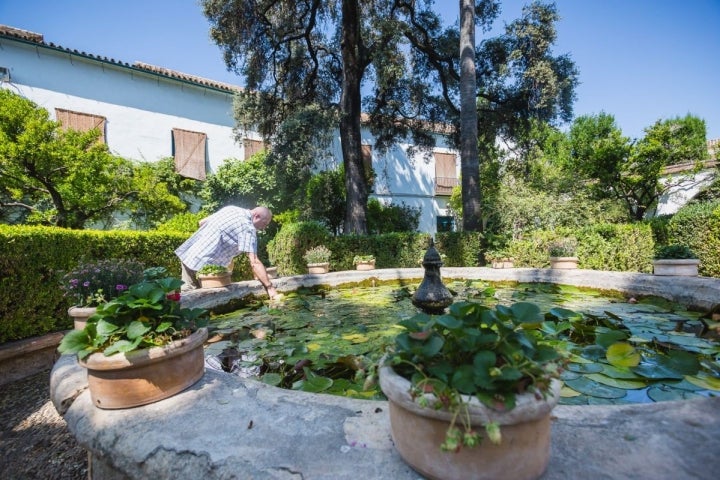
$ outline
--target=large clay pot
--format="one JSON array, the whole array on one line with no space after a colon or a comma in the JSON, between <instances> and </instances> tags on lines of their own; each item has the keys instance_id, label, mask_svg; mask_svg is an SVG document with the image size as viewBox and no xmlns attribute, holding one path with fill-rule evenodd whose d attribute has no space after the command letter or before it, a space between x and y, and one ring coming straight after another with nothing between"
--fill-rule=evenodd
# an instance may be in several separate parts
<instances>
[{"instance_id":1,"label":"large clay pot","mask_svg":"<svg viewBox=\"0 0 720 480\"><path fill-rule=\"evenodd\" d=\"M204 354L203 345L208 336L207 328L202 328L186 338L175 341L166 346L139 350L106 356L102 353L94 353L78 363L88 370L88 384L93 404L102 409L116 409L133 407L155 402L167 398L180 392L196 383L204 375Z\"/></svg>"},{"instance_id":2,"label":"large clay pot","mask_svg":"<svg viewBox=\"0 0 720 480\"><path fill-rule=\"evenodd\" d=\"M550 257L550 265L552 269L577 269L579 259L576 257Z\"/></svg>"},{"instance_id":3,"label":"large clay pot","mask_svg":"<svg viewBox=\"0 0 720 480\"><path fill-rule=\"evenodd\" d=\"M87 322L88 318L96 313L97 309L96 307L81 307L73 306L68 309L68 315L73 318L74 324L74 329L79 330L83 330Z\"/></svg>"},{"instance_id":4,"label":"large clay pot","mask_svg":"<svg viewBox=\"0 0 720 480\"><path fill-rule=\"evenodd\" d=\"M199 274L198 279L202 288L217 288L224 287L228 286L231 282L231 272L225 272L227 273L209 275Z\"/></svg>"},{"instance_id":5,"label":"large clay pot","mask_svg":"<svg viewBox=\"0 0 720 480\"><path fill-rule=\"evenodd\" d=\"M324 274L328 273L329 269L329 261L324 263L313 263L307 264L309 274Z\"/></svg>"},{"instance_id":6,"label":"large clay pot","mask_svg":"<svg viewBox=\"0 0 720 480\"><path fill-rule=\"evenodd\" d=\"M697 259L658 259L653 261L654 275L666 276L670 275L685 276L698 276L698 268L700 261Z\"/></svg>"},{"instance_id":7,"label":"large clay pot","mask_svg":"<svg viewBox=\"0 0 720 480\"><path fill-rule=\"evenodd\" d=\"M546 398L538 400L531 394L517 396L517 405L513 410L502 412L491 409L473 398L468 398L471 422L475 430L484 435L484 424L492 421L499 422L503 441L497 446L484 437L480 445L472 448L464 447L458 452L443 452L439 446L444 440L452 414L446 411L422 407L410 395L411 384L408 380L396 374L392 368L386 365L380 368L379 377L382 391L388 397L392 439L400 455L411 467L429 479L456 480L482 479L491 480L511 480L534 479L540 477L546 468L550 457L550 412L558 402L562 383L555 379Z\"/></svg>"}]
</instances>

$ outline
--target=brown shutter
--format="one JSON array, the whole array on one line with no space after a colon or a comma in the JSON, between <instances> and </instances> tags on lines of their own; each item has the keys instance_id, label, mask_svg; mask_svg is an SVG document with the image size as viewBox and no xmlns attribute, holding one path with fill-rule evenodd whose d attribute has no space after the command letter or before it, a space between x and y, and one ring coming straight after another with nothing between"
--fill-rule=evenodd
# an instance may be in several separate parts
<instances>
[{"instance_id":1,"label":"brown shutter","mask_svg":"<svg viewBox=\"0 0 720 480\"><path fill-rule=\"evenodd\" d=\"M458 181L455 161L457 157L453 154L434 152L435 162L436 185L435 192L438 195L450 195L454 186L458 185Z\"/></svg>"},{"instance_id":2,"label":"brown shutter","mask_svg":"<svg viewBox=\"0 0 720 480\"><path fill-rule=\"evenodd\" d=\"M205 164L206 138L206 133L194 132L175 128L172 130L174 150L175 168L177 173L185 177L200 180L205 180L206 176Z\"/></svg>"},{"instance_id":3,"label":"brown shutter","mask_svg":"<svg viewBox=\"0 0 720 480\"><path fill-rule=\"evenodd\" d=\"M84 132L94 129L98 129L100 133L99 141L104 144L106 143L105 130L106 121L105 117L91 114L56 108L55 110L57 119L61 124L64 129L69 129Z\"/></svg>"},{"instance_id":4,"label":"brown shutter","mask_svg":"<svg viewBox=\"0 0 720 480\"><path fill-rule=\"evenodd\" d=\"M244 160L248 160L253 155L266 149L266 145L263 141L248 139L243 139L244 155Z\"/></svg>"}]
</instances>

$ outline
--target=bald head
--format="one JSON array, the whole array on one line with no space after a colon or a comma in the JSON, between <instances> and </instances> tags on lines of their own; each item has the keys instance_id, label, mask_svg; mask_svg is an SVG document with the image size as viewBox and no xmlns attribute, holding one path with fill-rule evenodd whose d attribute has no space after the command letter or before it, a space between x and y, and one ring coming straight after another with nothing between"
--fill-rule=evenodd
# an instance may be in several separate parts
<instances>
[{"instance_id":1,"label":"bald head","mask_svg":"<svg viewBox=\"0 0 720 480\"><path fill-rule=\"evenodd\" d=\"M266 207L262 206L258 206L251 210L253 224L257 230L262 230L268 226L272 219L272 212Z\"/></svg>"}]
</instances>

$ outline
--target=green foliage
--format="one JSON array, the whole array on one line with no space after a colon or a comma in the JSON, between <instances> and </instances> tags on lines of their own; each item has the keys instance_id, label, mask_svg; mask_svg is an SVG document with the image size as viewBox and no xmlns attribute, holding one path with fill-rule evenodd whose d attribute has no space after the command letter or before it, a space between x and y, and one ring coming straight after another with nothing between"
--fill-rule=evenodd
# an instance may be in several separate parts
<instances>
[{"instance_id":1,"label":"green foliage","mask_svg":"<svg viewBox=\"0 0 720 480\"><path fill-rule=\"evenodd\" d=\"M371 255L355 255L353 258L353 264L365 263L375 261L375 259L374 255L369 254Z\"/></svg>"},{"instance_id":2,"label":"green foliage","mask_svg":"<svg viewBox=\"0 0 720 480\"><path fill-rule=\"evenodd\" d=\"M224 274L228 272L228 270L225 266L213 264L207 264L202 267L197 273L203 275L219 275Z\"/></svg>"},{"instance_id":3,"label":"green foliage","mask_svg":"<svg viewBox=\"0 0 720 480\"><path fill-rule=\"evenodd\" d=\"M403 202L400 205L394 204L385 205L375 198L371 198L368 202L368 213L367 217L368 231L371 234L379 234L395 232L414 232L418 229L421 212L420 207L413 207L408 205Z\"/></svg>"},{"instance_id":4,"label":"green foliage","mask_svg":"<svg viewBox=\"0 0 720 480\"><path fill-rule=\"evenodd\" d=\"M483 239L483 235L477 232L440 232L435 234L435 247L444 255L443 260L444 267L478 266L481 264L480 257L482 251Z\"/></svg>"},{"instance_id":5,"label":"green foliage","mask_svg":"<svg viewBox=\"0 0 720 480\"><path fill-rule=\"evenodd\" d=\"M187 208L178 196L181 182L176 174L167 172L166 164L134 163L111 154L106 146L98 141L101 133L97 130L82 132L61 129L59 122L52 121L47 111L34 103L6 89L0 89L0 216L8 222L58 226L79 229L84 228L89 224L111 224L116 214L124 214L144 229ZM169 186L168 179L173 180L173 191Z\"/></svg>"},{"instance_id":6,"label":"green foliage","mask_svg":"<svg viewBox=\"0 0 720 480\"><path fill-rule=\"evenodd\" d=\"M175 292L179 291L182 284L180 279L172 277L157 278L158 269L153 269L151 277L132 285L118 297L97 306L97 313L91 316L83 330L72 330L64 336L58 348L59 352L65 354L77 354L78 358L82 359L95 352L102 352L107 356L117 353L125 353L140 349L166 345L175 340L185 338L198 329L207 325L207 312L200 308L184 308L175 297Z\"/></svg>"},{"instance_id":7,"label":"green foliage","mask_svg":"<svg viewBox=\"0 0 720 480\"><path fill-rule=\"evenodd\" d=\"M685 176L676 176L672 182L659 182L663 169L669 165L692 162L697 166L708 157L705 139L705 122L689 114L685 117L658 121L651 127L647 128L645 137L634 143L622 135L612 115L602 113L596 116L583 116L576 119L570 131L570 141L572 149L569 165L578 175L578 180L587 181L594 198L614 198L622 200L633 219L642 220L649 209L656 205L658 199L663 193L684 180Z\"/></svg>"},{"instance_id":8,"label":"green foliage","mask_svg":"<svg viewBox=\"0 0 720 480\"><path fill-rule=\"evenodd\" d=\"M89 262L82 262L62 276L60 287L64 296L70 300L69 306L88 307L95 307L117 297L131 285L138 282L143 278L144 264L133 260L119 259L105 259Z\"/></svg>"},{"instance_id":9,"label":"green foliage","mask_svg":"<svg viewBox=\"0 0 720 480\"><path fill-rule=\"evenodd\" d=\"M341 168L322 171L312 176L307 184L303 209L305 215L309 220L320 222L334 235L339 235L342 230L346 207L346 200L344 180L344 169L341 165Z\"/></svg>"},{"instance_id":10,"label":"green foliage","mask_svg":"<svg viewBox=\"0 0 720 480\"><path fill-rule=\"evenodd\" d=\"M687 245L697 256L700 261L699 274L703 276L720 277L720 224L720 199L715 201L699 204L690 204L682 208L667 221L667 240L664 244L678 244Z\"/></svg>"},{"instance_id":11,"label":"green foliage","mask_svg":"<svg viewBox=\"0 0 720 480\"><path fill-rule=\"evenodd\" d=\"M548 247L548 252L550 257L571 257L575 256L577 248L577 240L573 237L566 237L553 241L552 241Z\"/></svg>"},{"instance_id":12,"label":"green foliage","mask_svg":"<svg viewBox=\"0 0 720 480\"><path fill-rule=\"evenodd\" d=\"M516 267L546 268L549 264L548 252L551 243L564 237L575 237L578 243L576 255L579 259L579 267L598 270L651 272L654 243L650 226L646 224L617 225L613 224L597 224L575 229L562 228L551 231L540 230L528 233L521 240L514 240L508 245L507 250Z\"/></svg>"},{"instance_id":13,"label":"green foliage","mask_svg":"<svg viewBox=\"0 0 720 480\"><path fill-rule=\"evenodd\" d=\"M307 264L325 263L329 262L330 258L333 252L324 245L317 245L305 251L303 258Z\"/></svg>"},{"instance_id":14,"label":"green foliage","mask_svg":"<svg viewBox=\"0 0 720 480\"><path fill-rule=\"evenodd\" d=\"M559 378L562 358L556 349L540 341L539 330L545 318L536 304L521 302L510 306L498 305L492 308L473 302L457 302L450 306L446 315L434 316L422 313L398 323L407 329L396 336L394 352L389 356L389 362L399 374L413 383L412 395L418 398L432 392L434 404L428 404L429 408L446 409L454 413L444 447L450 451L461 445L451 441L458 421L466 433L472 433L465 402L461 395L469 395L496 409L499 404L506 409L514 409L517 394L528 393L546 395L553 379Z\"/></svg>"},{"instance_id":15,"label":"green foliage","mask_svg":"<svg viewBox=\"0 0 720 480\"><path fill-rule=\"evenodd\" d=\"M265 205L272 209L279 201L277 194L277 182L272 170L265 163L266 153L257 153L246 161L235 159L226 159L213 175L209 175L202 187L200 196L204 201L204 211L215 211L221 207L232 204L246 208L252 208L258 205Z\"/></svg>"},{"instance_id":16,"label":"green foliage","mask_svg":"<svg viewBox=\"0 0 720 480\"><path fill-rule=\"evenodd\" d=\"M330 234L324 226L316 222L285 223L274 238L268 242L267 249L270 263L278 267L279 275L287 276L305 273L307 264L302 257L305 251L317 245L329 245Z\"/></svg>"},{"instance_id":17,"label":"green foliage","mask_svg":"<svg viewBox=\"0 0 720 480\"><path fill-rule=\"evenodd\" d=\"M0 318L0 343L72 328L72 320L67 314L68 301L59 287L64 272L70 271L80 263L112 258L132 260L148 265L160 265L171 271L180 271L179 261L173 252L187 238L187 234L149 232L72 230L54 227L14 226L0 225Z\"/></svg>"},{"instance_id":18,"label":"green foliage","mask_svg":"<svg viewBox=\"0 0 720 480\"><path fill-rule=\"evenodd\" d=\"M654 257L656 259L696 259L697 257L689 247L685 245L671 244L673 245L668 245L662 246L656 249Z\"/></svg>"},{"instance_id":19,"label":"green foliage","mask_svg":"<svg viewBox=\"0 0 720 480\"><path fill-rule=\"evenodd\" d=\"M199 226L199 221L207 216L206 214L198 212L199 213L184 213L178 214L161 224L157 226L156 231L161 232L175 232L191 234L197 230Z\"/></svg>"}]
</instances>

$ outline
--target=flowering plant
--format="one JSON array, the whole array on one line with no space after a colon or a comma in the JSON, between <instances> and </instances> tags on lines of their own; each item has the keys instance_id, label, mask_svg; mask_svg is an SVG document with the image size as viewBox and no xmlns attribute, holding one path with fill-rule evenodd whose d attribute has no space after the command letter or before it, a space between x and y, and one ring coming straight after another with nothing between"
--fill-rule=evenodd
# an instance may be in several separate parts
<instances>
[{"instance_id":1,"label":"flowering plant","mask_svg":"<svg viewBox=\"0 0 720 480\"><path fill-rule=\"evenodd\" d=\"M119 259L105 259L94 261L84 261L80 263L73 269L63 274L60 285L65 297L70 298L71 306L84 307L96 307L119 296L132 284L136 283L143 278L144 265L138 261Z\"/></svg>"},{"instance_id":2,"label":"flowering plant","mask_svg":"<svg viewBox=\"0 0 720 480\"><path fill-rule=\"evenodd\" d=\"M332 252L328 248L323 245L318 245L306 251L303 257L308 264L325 263L329 262Z\"/></svg>"},{"instance_id":3,"label":"flowering plant","mask_svg":"<svg viewBox=\"0 0 720 480\"><path fill-rule=\"evenodd\" d=\"M60 353L75 353L80 360L95 352L102 352L107 356L117 353L124 353L140 349L166 345L175 340L185 338L197 330L206 326L208 320L207 311L201 308L184 308L176 298L177 292L183 283L180 279L166 276L165 268L152 268L145 271L144 279L137 283L131 285L116 298L98 305L96 314L91 316L83 330L72 330L64 336L58 348Z\"/></svg>"}]
</instances>

